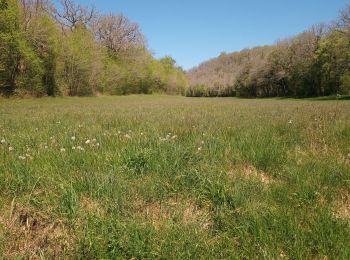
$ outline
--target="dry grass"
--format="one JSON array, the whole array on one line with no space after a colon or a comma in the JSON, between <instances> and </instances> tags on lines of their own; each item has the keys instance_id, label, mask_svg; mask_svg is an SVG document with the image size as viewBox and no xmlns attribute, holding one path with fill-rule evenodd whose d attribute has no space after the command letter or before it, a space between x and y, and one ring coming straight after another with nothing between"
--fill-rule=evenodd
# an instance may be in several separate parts
<instances>
[{"instance_id":1,"label":"dry grass","mask_svg":"<svg viewBox=\"0 0 350 260\"><path fill-rule=\"evenodd\" d=\"M5 258L10 259L16 258L18 257L28 259L41 259L46 256L55 257L53 258L59 257L68 252L72 249L74 236L69 231L63 222L56 219L54 220L51 216L23 207L16 205L8 209L2 209L0 216L0 234L6 237L5 243L3 246L3 254Z\"/></svg>"},{"instance_id":2,"label":"dry grass","mask_svg":"<svg viewBox=\"0 0 350 260\"><path fill-rule=\"evenodd\" d=\"M147 202L140 200L135 203L135 210L137 215L146 221L151 223L157 228L172 222L177 224L188 225L198 225L202 229L208 229L212 223L212 218L211 213L209 207L205 206L200 206L196 204L193 200L183 198L179 199L172 198L162 202Z\"/></svg>"},{"instance_id":3,"label":"dry grass","mask_svg":"<svg viewBox=\"0 0 350 260\"><path fill-rule=\"evenodd\" d=\"M261 170L259 170L255 167L253 165L247 164L243 164L236 166L233 170L229 171L228 175L233 177L242 176L243 178L252 179L257 179L266 185L270 184L272 181L271 177L265 172Z\"/></svg>"},{"instance_id":4,"label":"dry grass","mask_svg":"<svg viewBox=\"0 0 350 260\"><path fill-rule=\"evenodd\" d=\"M335 204L334 209L334 213L337 218L347 221L350 221L350 194L346 192L342 192L340 196L340 198Z\"/></svg>"}]
</instances>

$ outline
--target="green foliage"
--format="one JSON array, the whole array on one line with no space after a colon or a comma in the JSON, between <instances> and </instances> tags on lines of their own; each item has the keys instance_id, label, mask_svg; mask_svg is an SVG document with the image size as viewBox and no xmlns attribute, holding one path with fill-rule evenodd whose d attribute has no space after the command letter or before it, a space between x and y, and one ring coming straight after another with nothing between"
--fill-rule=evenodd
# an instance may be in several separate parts
<instances>
[{"instance_id":1,"label":"green foliage","mask_svg":"<svg viewBox=\"0 0 350 260\"><path fill-rule=\"evenodd\" d=\"M26 6L19 1L13 0L0 0L0 94L10 95L53 96L59 95L80 96L94 95L101 93L116 95L123 95L137 93L147 94L156 93L182 94L187 86L187 80L183 71L176 66L176 62L170 56L157 61L139 41L129 42L113 51L96 39L94 28L84 23L84 19L74 26L67 28L52 18L51 8L43 2L26 1ZM125 18L121 17L123 21L130 23L123 25L132 28L137 28ZM123 34L123 28L118 28L115 33ZM143 37L140 32L136 32L138 36L142 43ZM120 17L116 16L113 18L118 22ZM110 17L105 17L107 23ZM118 38L114 43L118 45Z\"/></svg>"}]
</instances>

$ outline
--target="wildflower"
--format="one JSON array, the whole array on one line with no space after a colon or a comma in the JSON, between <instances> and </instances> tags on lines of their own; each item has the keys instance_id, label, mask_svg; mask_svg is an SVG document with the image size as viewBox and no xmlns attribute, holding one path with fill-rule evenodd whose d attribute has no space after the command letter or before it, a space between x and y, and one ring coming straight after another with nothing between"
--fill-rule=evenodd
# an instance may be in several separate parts
<instances>
[{"instance_id":1,"label":"wildflower","mask_svg":"<svg viewBox=\"0 0 350 260\"><path fill-rule=\"evenodd\" d=\"M288 124L292 124L294 122L291 120L289 120Z\"/></svg>"},{"instance_id":2,"label":"wildflower","mask_svg":"<svg viewBox=\"0 0 350 260\"><path fill-rule=\"evenodd\" d=\"M65 148L61 148L60 151L62 152L66 152L66 149Z\"/></svg>"},{"instance_id":3,"label":"wildflower","mask_svg":"<svg viewBox=\"0 0 350 260\"><path fill-rule=\"evenodd\" d=\"M177 135L175 135L170 138L173 140L177 139Z\"/></svg>"},{"instance_id":4,"label":"wildflower","mask_svg":"<svg viewBox=\"0 0 350 260\"><path fill-rule=\"evenodd\" d=\"M18 158L21 160L25 160L27 158L24 156L19 156Z\"/></svg>"},{"instance_id":5,"label":"wildflower","mask_svg":"<svg viewBox=\"0 0 350 260\"><path fill-rule=\"evenodd\" d=\"M131 136L127 134L124 136L124 137L128 139L131 139Z\"/></svg>"},{"instance_id":6,"label":"wildflower","mask_svg":"<svg viewBox=\"0 0 350 260\"><path fill-rule=\"evenodd\" d=\"M83 128L83 125L80 125L79 123L78 128Z\"/></svg>"},{"instance_id":7,"label":"wildflower","mask_svg":"<svg viewBox=\"0 0 350 260\"><path fill-rule=\"evenodd\" d=\"M50 148L46 145L43 147L46 149Z\"/></svg>"},{"instance_id":8,"label":"wildflower","mask_svg":"<svg viewBox=\"0 0 350 260\"><path fill-rule=\"evenodd\" d=\"M76 150L76 147L74 146L73 145L72 150Z\"/></svg>"},{"instance_id":9,"label":"wildflower","mask_svg":"<svg viewBox=\"0 0 350 260\"><path fill-rule=\"evenodd\" d=\"M6 142L5 138L4 140L3 138L1 141L1 144L5 144Z\"/></svg>"},{"instance_id":10,"label":"wildflower","mask_svg":"<svg viewBox=\"0 0 350 260\"><path fill-rule=\"evenodd\" d=\"M142 132L139 134L142 136L145 134Z\"/></svg>"},{"instance_id":11,"label":"wildflower","mask_svg":"<svg viewBox=\"0 0 350 260\"><path fill-rule=\"evenodd\" d=\"M203 141L201 141L201 143L203 146L205 142Z\"/></svg>"},{"instance_id":12,"label":"wildflower","mask_svg":"<svg viewBox=\"0 0 350 260\"><path fill-rule=\"evenodd\" d=\"M92 142L95 143L98 141L94 138L93 140L92 138Z\"/></svg>"},{"instance_id":13,"label":"wildflower","mask_svg":"<svg viewBox=\"0 0 350 260\"><path fill-rule=\"evenodd\" d=\"M92 142L90 140L86 140L85 144L90 144Z\"/></svg>"},{"instance_id":14,"label":"wildflower","mask_svg":"<svg viewBox=\"0 0 350 260\"><path fill-rule=\"evenodd\" d=\"M85 149L83 147L79 146L76 148L81 151L84 151Z\"/></svg>"},{"instance_id":15,"label":"wildflower","mask_svg":"<svg viewBox=\"0 0 350 260\"><path fill-rule=\"evenodd\" d=\"M95 145L98 147L101 145L98 143Z\"/></svg>"},{"instance_id":16,"label":"wildflower","mask_svg":"<svg viewBox=\"0 0 350 260\"><path fill-rule=\"evenodd\" d=\"M121 134L121 131L118 131L118 134Z\"/></svg>"},{"instance_id":17,"label":"wildflower","mask_svg":"<svg viewBox=\"0 0 350 260\"><path fill-rule=\"evenodd\" d=\"M76 139L75 135L74 137L73 135L71 138L72 141L75 141Z\"/></svg>"},{"instance_id":18,"label":"wildflower","mask_svg":"<svg viewBox=\"0 0 350 260\"><path fill-rule=\"evenodd\" d=\"M10 146L8 149L9 151L13 151L14 149L14 148Z\"/></svg>"},{"instance_id":19,"label":"wildflower","mask_svg":"<svg viewBox=\"0 0 350 260\"><path fill-rule=\"evenodd\" d=\"M202 149L202 147L200 147L199 146L198 151L201 151Z\"/></svg>"}]
</instances>

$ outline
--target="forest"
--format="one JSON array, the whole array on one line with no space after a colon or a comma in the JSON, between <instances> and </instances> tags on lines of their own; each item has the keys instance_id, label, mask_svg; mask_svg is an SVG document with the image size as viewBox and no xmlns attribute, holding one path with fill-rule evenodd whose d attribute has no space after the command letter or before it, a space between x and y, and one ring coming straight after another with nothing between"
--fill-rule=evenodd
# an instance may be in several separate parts
<instances>
[{"instance_id":1,"label":"forest","mask_svg":"<svg viewBox=\"0 0 350 260\"><path fill-rule=\"evenodd\" d=\"M322 23L316 25L296 36L277 41L274 45L257 47L228 54L222 53L219 57L203 63L197 67L190 70L188 76L190 87L186 92L186 96L227 96L250 97L309 97L333 95L345 95L350 94L350 4L341 11L339 16L335 21L328 24Z\"/></svg>"},{"instance_id":2,"label":"forest","mask_svg":"<svg viewBox=\"0 0 350 260\"><path fill-rule=\"evenodd\" d=\"M55 6L52 2L45 0L0 0L0 95L25 97L30 96L38 97L47 96L86 96L102 94L121 95L133 93L158 93L177 94L184 93L187 83L183 70L179 68L171 57L166 57L156 60L148 49L146 39L137 23L131 21L122 14L112 14L102 15L94 8L81 5L76 3L72 0L61 0Z\"/></svg>"},{"instance_id":3,"label":"forest","mask_svg":"<svg viewBox=\"0 0 350 260\"><path fill-rule=\"evenodd\" d=\"M101 14L94 8L81 5L71 0L60 0L55 4L49 0L0 0L0 95L24 97L29 96L39 97L48 96L81 96L143 94L161 93L200 97L204 96L271 97L308 97L350 94L350 5L343 9L336 20L327 24L321 23L316 25L296 36L281 40L272 45L257 47L227 54L223 53L218 57L203 63L189 71L185 71L177 65L175 60L169 56L157 60L147 46L147 41L138 24L122 14Z\"/></svg>"}]
</instances>

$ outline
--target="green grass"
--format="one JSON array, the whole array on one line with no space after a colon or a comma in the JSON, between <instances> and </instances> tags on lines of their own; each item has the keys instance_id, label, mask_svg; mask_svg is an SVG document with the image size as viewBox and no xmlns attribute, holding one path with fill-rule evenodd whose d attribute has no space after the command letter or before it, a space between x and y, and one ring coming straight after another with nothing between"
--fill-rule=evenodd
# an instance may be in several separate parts
<instances>
[{"instance_id":1,"label":"green grass","mask_svg":"<svg viewBox=\"0 0 350 260\"><path fill-rule=\"evenodd\" d=\"M0 154L0 257L7 258L98 258L103 259L130 258L184 259L281 258L302 259L309 258L350 259L350 101L278 100L246 100L230 98L212 99L197 99L161 96L130 96L121 97L36 99L32 100L0 100Z\"/></svg>"}]
</instances>

